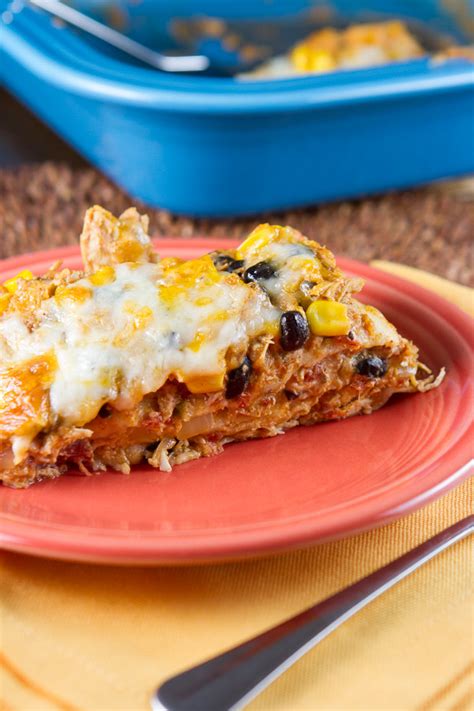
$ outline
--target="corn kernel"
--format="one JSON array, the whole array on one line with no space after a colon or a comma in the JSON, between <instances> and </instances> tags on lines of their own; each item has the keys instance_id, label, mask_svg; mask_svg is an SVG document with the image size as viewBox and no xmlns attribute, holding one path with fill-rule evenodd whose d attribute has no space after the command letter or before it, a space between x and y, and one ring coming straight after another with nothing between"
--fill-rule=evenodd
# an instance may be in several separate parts
<instances>
[{"instance_id":1,"label":"corn kernel","mask_svg":"<svg viewBox=\"0 0 474 711\"><path fill-rule=\"evenodd\" d=\"M326 50L314 47L307 43L296 46L291 53L290 58L295 68L301 72L323 72L330 71L336 68L337 64L331 53Z\"/></svg>"},{"instance_id":2,"label":"corn kernel","mask_svg":"<svg viewBox=\"0 0 474 711\"><path fill-rule=\"evenodd\" d=\"M264 330L266 334L270 336L275 337L279 334L280 330L279 322L275 321L267 321L264 325Z\"/></svg>"},{"instance_id":3,"label":"corn kernel","mask_svg":"<svg viewBox=\"0 0 474 711\"><path fill-rule=\"evenodd\" d=\"M95 286L103 286L107 284L112 283L115 279L115 271L113 267L109 266L104 266L96 272L89 277L89 281Z\"/></svg>"},{"instance_id":4,"label":"corn kernel","mask_svg":"<svg viewBox=\"0 0 474 711\"><path fill-rule=\"evenodd\" d=\"M197 298L195 302L196 306L205 306L211 304L213 300L212 299L211 297L204 296L202 297Z\"/></svg>"},{"instance_id":5,"label":"corn kernel","mask_svg":"<svg viewBox=\"0 0 474 711\"><path fill-rule=\"evenodd\" d=\"M307 317L310 328L313 334L319 336L333 336L346 335L350 329L350 322L348 318L346 305L335 301L318 300L311 303L306 312Z\"/></svg>"},{"instance_id":6,"label":"corn kernel","mask_svg":"<svg viewBox=\"0 0 474 711\"><path fill-rule=\"evenodd\" d=\"M215 322L219 322L219 321L223 322L228 320L230 311L220 310L218 310L211 314L209 318L208 317L208 321Z\"/></svg>"},{"instance_id":7,"label":"corn kernel","mask_svg":"<svg viewBox=\"0 0 474 711\"><path fill-rule=\"evenodd\" d=\"M30 270L24 270L20 272L20 273L4 282L3 287L11 294L16 293L18 286L18 281L21 279L26 280L30 280L34 279L34 276Z\"/></svg>"},{"instance_id":8,"label":"corn kernel","mask_svg":"<svg viewBox=\"0 0 474 711\"><path fill-rule=\"evenodd\" d=\"M251 233L237 249L236 253L237 259L243 259L251 253L257 252L270 243L277 236L282 227L278 225L261 224L254 229Z\"/></svg>"},{"instance_id":9,"label":"corn kernel","mask_svg":"<svg viewBox=\"0 0 474 711\"><path fill-rule=\"evenodd\" d=\"M320 50L313 50L310 55L308 67L308 71L313 72L326 72L334 70L337 66L335 61L333 57L328 53Z\"/></svg>"},{"instance_id":10,"label":"corn kernel","mask_svg":"<svg viewBox=\"0 0 474 711\"><path fill-rule=\"evenodd\" d=\"M218 374L204 375L186 379L186 383L187 387L191 393L198 394L203 393L216 392L224 388L224 373L220 373Z\"/></svg>"},{"instance_id":11,"label":"corn kernel","mask_svg":"<svg viewBox=\"0 0 474 711\"><path fill-rule=\"evenodd\" d=\"M201 346L205 340L205 332L197 330L196 334L192 340L187 344L187 348L188 348L194 352L200 351Z\"/></svg>"},{"instance_id":12,"label":"corn kernel","mask_svg":"<svg viewBox=\"0 0 474 711\"><path fill-rule=\"evenodd\" d=\"M310 65L310 51L309 47L305 44L301 44L296 46L291 53L290 57L293 64L296 69L301 72L305 72L309 71Z\"/></svg>"}]
</instances>

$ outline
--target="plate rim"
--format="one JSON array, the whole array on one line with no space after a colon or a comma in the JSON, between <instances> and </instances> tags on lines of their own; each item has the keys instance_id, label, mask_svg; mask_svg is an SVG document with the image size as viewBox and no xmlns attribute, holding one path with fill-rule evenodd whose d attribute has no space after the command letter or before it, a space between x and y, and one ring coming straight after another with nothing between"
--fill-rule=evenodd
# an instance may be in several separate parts
<instances>
[{"instance_id":1,"label":"plate rim","mask_svg":"<svg viewBox=\"0 0 474 711\"><path fill-rule=\"evenodd\" d=\"M353 535L383 525L426 505L469 477L474 469L473 459L469 454L473 430L474 413L464 432L449 449L433 464L431 476L438 474L436 481L413 488L413 479L402 487L402 491L409 490L409 498L397 496L381 510L376 511L366 506L346 513L343 521L321 528L309 517L289 524L277 521L261 530L255 530L255 524L247 530L225 533L210 539L209 534L195 534L183 542L183 533L168 538L159 534L145 538L138 534L122 540L117 539L116 533L78 535L78 530L61 526L56 530L50 525L29 519L26 523L0 511L0 546L8 550L45 557L74 561L131 565L162 564L191 564L215 562L267 555ZM338 257L337 262L342 269L370 279L383 287L388 287L405 293L442 317L443 321L450 321L469 348L474 353L474 320L455 305L433 292L410 281L358 261L344 257ZM162 237L153 239L155 247L172 247L176 256L212 249L232 249L239 241L228 238L196 237L188 239ZM77 257L81 253L77 244L48 250L32 252L0 261L0 272L28 266L34 268L35 264Z\"/></svg>"}]
</instances>

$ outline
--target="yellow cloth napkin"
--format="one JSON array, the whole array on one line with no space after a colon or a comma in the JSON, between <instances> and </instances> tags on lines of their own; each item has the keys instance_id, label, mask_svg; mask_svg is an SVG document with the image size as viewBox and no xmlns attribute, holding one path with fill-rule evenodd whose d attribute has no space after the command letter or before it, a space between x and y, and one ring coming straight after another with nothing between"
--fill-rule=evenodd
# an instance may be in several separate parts
<instances>
[{"instance_id":1,"label":"yellow cloth napkin","mask_svg":"<svg viewBox=\"0 0 474 711\"><path fill-rule=\"evenodd\" d=\"M94 710L142 711L149 708L148 700L155 686L167 677L294 614L380 566L473 511L473 481L467 481L431 505L386 527L344 540L261 560L186 568L120 568L56 562L3 552L0 582L0 708L7 711ZM256 711L341 710L368 710L465 711L472 707L473 635L473 540L466 539L430 562L343 625L248 706ZM472 292L444 281L444 296L457 303L465 296L472 311ZM439 290L439 279L401 268L404 276Z\"/></svg>"}]
</instances>

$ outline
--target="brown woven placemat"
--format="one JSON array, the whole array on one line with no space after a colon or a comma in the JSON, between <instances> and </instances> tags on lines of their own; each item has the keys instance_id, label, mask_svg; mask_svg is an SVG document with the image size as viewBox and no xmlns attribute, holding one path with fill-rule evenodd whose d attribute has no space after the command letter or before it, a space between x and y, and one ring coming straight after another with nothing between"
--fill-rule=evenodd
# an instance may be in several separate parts
<instances>
[{"instance_id":1,"label":"brown woven placemat","mask_svg":"<svg viewBox=\"0 0 474 711\"><path fill-rule=\"evenodd\" d=\"M262 215L254 219L213 220L193 219L172 215L166 211L145 208L111 183L98 172L88 167L71 167L60 163L49 162L0 171L0 259L24 252L77 243L85 210L97 202L116 214L133 204L150 215L152 234L179 237L210 235L242 238L259 220L291 225L324 244L338 254L366 261L373 259L388 259L421 268L470 286L474 285L473 243L474 231L474 180L417 190L390 194L365 200L326 205L309 209Z\"/></svg>"}]
</instances>

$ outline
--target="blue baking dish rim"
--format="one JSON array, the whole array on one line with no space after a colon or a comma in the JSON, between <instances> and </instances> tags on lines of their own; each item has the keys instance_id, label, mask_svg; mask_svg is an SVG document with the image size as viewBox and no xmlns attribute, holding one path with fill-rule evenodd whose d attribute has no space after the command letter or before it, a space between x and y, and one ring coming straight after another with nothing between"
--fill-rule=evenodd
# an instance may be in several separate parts
<instances>
[{"instance_id":1,"label":"blue baking dish rim","mask_svg":"<svg viewBox=\"0 0 474 711\"><path fill-rule=\"evenodd\" d=\"M3 50L35 76L66 91L93 98L165 111L186 111L205 114L272 113L276 111L301 111L320 107L403 97L466 88L474 86L474 71L472 63L461 59L437 62L429 58L354 71L343 71L331 74L287 79L259 81L237 81L231 79L169 75L131 65L101 53L67 29L58 32L53 42L49 19L25 7L11 24L0 26Z\"/></svg>"}]
</instances>

